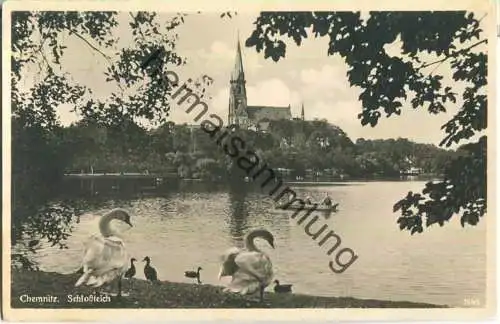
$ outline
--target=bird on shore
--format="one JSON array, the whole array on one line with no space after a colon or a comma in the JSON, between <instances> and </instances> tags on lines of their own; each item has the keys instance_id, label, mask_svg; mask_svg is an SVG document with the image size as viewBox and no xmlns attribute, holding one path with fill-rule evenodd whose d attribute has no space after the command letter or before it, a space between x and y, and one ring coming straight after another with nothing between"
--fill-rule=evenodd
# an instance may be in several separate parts
<instances>
[{"instance_id":1,"label":"bird on shore","mask_svg":"<svg viewBox=\"0 0 500 324\"><path fill-rule=\"evenodd\" d=\"M197 271L185 271L185 277L192 278L196 278L199 285L200 283L201 285L200 274L200 270L204 270L200 267L198 267Z\"/></svg>"},{"instance_id":2,"label":"bird on shore","mask_svg":"<svg viewBox=\"0 0 500 324\"><path fill-rule=\"evenodd\" d=\"M129 281L129 288L130 289L132 285L132 281L129 279L131 279L135 276L136 272L136 268L135 267L134 262L137 261L135 258L131 258L130 261L130 268L125 272L124 277L131 281Z\"/></svg>"},{"instance_id":3,"label":"bird on shore","mask_svg":"<svg viewBox=\"0 0 500 324\"><path fill-rule=\"evenodd\" d=\"M134 258L131 258L130 261L130 268L125 272L124 277L128 279L130 279L134 277L136 273L136 269L134 263L134 262L138 261Z\"/></svg>"},{"instance_id":4,"label":"bird on shore","mask_svg":"<svg viewBox=\"0 0 500 324\"><path fill-rule=\"evenodd\" d=\"M118 292L117 296L121 298L121 280L128 267L129 258L123 241L114 230L109 227L112 220L117 220L125 223L132 227L130 220L130 213L117 207L101 217L99 224L100 235L93 235L84 243L85 249L82 264L82 274L75 284L75 288L83 284L95 288L99 287L118 278Z\"/></svg>"},{"instance_id":5,"label":"bird on shore","mask_svg":"<svg viewBox=\"0 0 500 324\"><path fill-rule=\"evenodd\" d=\"M273 276L273 268L272 263L269 257L255 246L254 241L257 238L261 238L267 241L270 246L274 249L274 237L270 232L264 229L258 229L249 233L245 239L245 249L241 249L234 247L226 251L221 260L222 263L219 275L219 279L224 276L232 276L232 279L225 291L235 292L244 295L259 292L261 303L263 300L264 289L271 283Z\"/></svg>"},{"instance_id":6,"label":"bird on shore","mask_svg":"<svg viewBox=\"0 0 500 324\"><path fill-rule=\"evenodd\" d=\"M287 293L292 291L292 285L290 284L281 285L278 279L273 282L275 283L274 292L277 293Z\"/></svg>"},{"instance_id":7,"label":"bird on shore","mask_svg":"<svg viewBox=\"0 0 500 324\"><path fill-rule=\"evenodd\" d=\"M151 282L155 282L158 281L157 272L155 268L150 265L151 261L150 257L148 256L146 256L143 260L143 262L146 262L146 264L144 268L144 273L147 280Z\"/></svg>"}]
</instances>

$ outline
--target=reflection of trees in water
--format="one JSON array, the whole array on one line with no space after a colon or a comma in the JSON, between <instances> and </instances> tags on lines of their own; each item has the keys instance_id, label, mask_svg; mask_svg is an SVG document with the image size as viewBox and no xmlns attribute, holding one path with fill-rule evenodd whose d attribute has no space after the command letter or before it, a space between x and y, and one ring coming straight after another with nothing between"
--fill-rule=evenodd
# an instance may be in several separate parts
<instances>
[{"instance_id":1,"label":"reflection of trees in water","mask_svg":"<svg viewBox=\"0 0 500 324\"><path fill-rule=\"evenodd\" d=\"M290 229L289 214L286 212L274 210L274 201L267 196L259 194L256 190L252 190L247 187L233 186L229 190L229 218L228 222L231 239L233 244L237 246L243 246L243 240L248 231L252 228L265 228L273 233L276 237L288 238Z\"/></svg>"},{"instance_id":2,"label":"reflection of trees in water","mask_svg":"<svg viewBox=\"0 0 500 324\"><path fill-rule=\"evenodd\" d=\"M229 225L230 235L233 242L240 246L244 245L243 244L243 239L247 228L248 208L247 204L245 200L247 196L247 191L243 188L233 187L229 189L229 203L230 207L229 216Z\"/></svg>"}]
</instances>

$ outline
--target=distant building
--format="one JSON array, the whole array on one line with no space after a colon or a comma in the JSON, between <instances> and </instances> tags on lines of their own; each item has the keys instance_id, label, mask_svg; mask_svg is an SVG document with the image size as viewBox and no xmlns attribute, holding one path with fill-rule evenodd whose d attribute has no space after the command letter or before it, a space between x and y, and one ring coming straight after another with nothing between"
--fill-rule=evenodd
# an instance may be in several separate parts
<instances>
[{"instance_id":1,"label":"distant building","mask_svg":"<svg viewBox=\"0 0 500 324\"><path fill-rule=\"evenodd\" d=\"M406 175L415 176L419 175L424 172L423 171L422 168L410 167L410 168L405 170L401 170L400 173L402 175Z\"/></svg>"},{"instance_id":2,"label":"distant building","mask_svg":"<svg viewBox=\"0 0 500 324\"><path fill-rule=\"evenodd\" d=\"M267 130L268 126L271 121L284 119L288 120L292 120L290 105L282 107L276 106L252 106L248 105L245 85L246 83L243 66L241 50L240 44L238 39L235 67L231 75L230 86L228 124L230 125L234 124L244 128L253 128L257 130ZM304 117L304 109L302 105L302 120Z\"/></svg>"}]
</instances>

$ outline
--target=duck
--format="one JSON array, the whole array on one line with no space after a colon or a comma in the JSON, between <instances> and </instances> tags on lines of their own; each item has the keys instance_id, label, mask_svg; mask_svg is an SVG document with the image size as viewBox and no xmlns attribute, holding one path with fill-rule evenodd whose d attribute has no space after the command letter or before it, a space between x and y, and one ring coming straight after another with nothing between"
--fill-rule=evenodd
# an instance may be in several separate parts
<instances>
[{"instance_id":1,"label":"duck","mask_svg":"<svg viewBox=\"0 0 500 324\"><path fill-rule=\"evenodd\" d=\"M131 258L130 261L130 268L125 272L124 277L128 279L130 279L135 276L136 273L136 269L134 263L134 262L138 261L134 258Z\"/></svg>"},{"instance_id":2,"label":"duck","mask_svg":"<svg viewBox=\"0 0 500 324\"><path fill-rule=\"evenodd\" d=\"M235 247L228 249L221 257L221 266L219 274L219 281L222 277L229 276L233 277L231 281L224 291L229 292L239 293L243 295L259 292L261 303L263 300L264 289L272 282L273 275L273 267L270 257L255 246L254 241L257 238L263 238L274 249L274 237L267 229L256 229L247 234L245 238L245 249Z\"/></svg>"},{"instance_id":3,"label":"duck","mask_svg":"<svg viewBox=\"0 0 500 324\"><path fill-rule=\"evenodd\" d=\"M198 282L198 284L201 284L200 275L200 270L203 270L202 267L198 267L197 270L198 271L185 271L185 277L192 278L196 278Z\"/></svg>"},{"instance_id":4,"label":"duck","mask_svg":"<svg viewBox=\"0 0 500 324\"><path fill-rule=\"evenodd\" d=\"M291 284L281 285L278 279L273 282L275 283L274 292L277 293L287 293L292 291L292 286Z\"/></svg>"},{"instance_id":5,"label":"duck","mask_svg":"<svg viewBox=\"0 0 500 324\"><path fill-rule=\"evenodd\" d=\"M146 262L146 264L144 268L144 272L145 276L148 281L153 282L158 281L157 272L155 268L150 265L151 261L150 257L148 256L146 256L143 260L143 262Z\"/></svg>"},{"instance_id":6,"label":"duck","mask_svg":"<svg viewBox=\"0 0 500 324\"><path fill-rule=\"evenodd\" d=\"M128 280L132 279L135 275L136 273L136 269L134 263L136 261L138 261L134 258L131 258L130 261L130 268L125 272L124 277L128 279ZM129 281L129 290L132 286L132 281Z\"/></svg>"},{"instance_id":7,"label":"duck","mask_svg":"<svg viewBox=\"0 0 500 324\"><path fill-rule=\"evenodd\" d=\"M131 216L126 210L119 208L115 208L101 217L99 221L99 228L100 234L91 235L84 244L84 254L82 262L82 274L75 284L75 287L85 285L97 288L118 278L118 292L117 297L121 297L121 280L128 267L129 258L123 241L114 230L110 228L111 221L116 220L120 221L132 227L133 226L130 220Z\"/></svg>"}]
</instances>

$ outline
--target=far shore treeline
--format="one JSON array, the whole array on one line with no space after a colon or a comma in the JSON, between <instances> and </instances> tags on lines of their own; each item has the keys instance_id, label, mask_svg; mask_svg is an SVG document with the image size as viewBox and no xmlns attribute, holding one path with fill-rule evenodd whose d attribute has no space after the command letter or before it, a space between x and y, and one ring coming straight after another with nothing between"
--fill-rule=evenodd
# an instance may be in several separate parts
<instances>
[{"instance_id":1,"label":"far shore treeline","mask_svg":"<svg viewBox=\"0 0 500 324\"><path fill-rule=\"evenodd\" d=\"M168 122L156 128L147 129L130 120L126 120L114 127L103 125L95 120L85 119L66 127L62 127L52 134L50 140L45 142L47 162L52 168L53 174L103 172L133 172L176 175L180 178L195 178L207 180L228 180L234 168L232 160L212 142L205 132L197 126ZM393 177L412 168L419 169L419 173L439 176L452 158L459 154L455 151L441 149L434 145L416 143L404 138L377 140L367 140L362 138L352 141L342 129L323 120L304 121L296 119L272 121L267 132L238 129L239 134L245 139L247 146L255 151L259 157L275 169L286 170L283 176L294 179L298 177L339 178L358 178ZM22 149L31 139L18 138L28 142L16 144L13 149ZM29 161L38 156L25 156L35 152L25 151L23 161Z\"/></svg>"}]
</instances>

